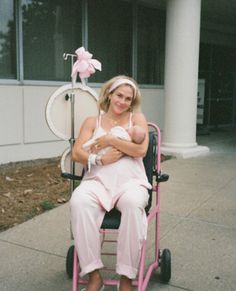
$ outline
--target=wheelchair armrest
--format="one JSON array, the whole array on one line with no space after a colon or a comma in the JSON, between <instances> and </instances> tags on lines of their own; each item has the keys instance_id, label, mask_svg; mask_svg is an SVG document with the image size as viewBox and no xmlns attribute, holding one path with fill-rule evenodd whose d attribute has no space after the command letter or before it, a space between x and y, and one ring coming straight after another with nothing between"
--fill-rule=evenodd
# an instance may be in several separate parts
<instances>
[{"instance_id":1,"label":"wheelchair armrest","mask_svg":"<svg viewBox=\"0 0 236 291\"><path fill-rule=\"evenodd\" d=\"M62 174L61 172L61 177L66 178L64 179L77 180L81 180L82 178L82 176L79 176L68 173L63 172Z\"/></svg>"},{"instance_id":2,"label":"wheelchair armrest","mask_svg":"<svg viewBox=\"0 0 236 291\"><path fill-rule=\"evenodd\" d=\"M160 172L158 173L156 173L156 182L161 183L159 182L164 182L168 181L169 177L169 175L164 173L163 174Z\"/></svg>"}]
</instances>

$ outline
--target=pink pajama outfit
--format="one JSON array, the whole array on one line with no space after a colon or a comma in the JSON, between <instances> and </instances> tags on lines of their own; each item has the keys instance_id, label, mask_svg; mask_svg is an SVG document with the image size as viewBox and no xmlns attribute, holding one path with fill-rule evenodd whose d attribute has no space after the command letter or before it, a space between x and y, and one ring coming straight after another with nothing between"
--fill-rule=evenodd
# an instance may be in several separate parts
<instances>
[{"instance_id":1,"label":"pink pajama outfit","mask_svg":"<svg viewBox=\"0 0 236 291\"><path fill-rule=\"evenodd\" d=\"M113 207L117 207L121 212L121 222L118 233L117 252L117 259L116 272L121 275L124 275L131 279L135 278L137 274L140 257L140 253L143 241L146 239L147 225L147 220L145 210L149 197L147 189L152 188L148 182L142 160L142 158L134 158L125 156L116 162L108 165L98 166L92 166L90 172L86 172L80 185L74 191L70 201L72 230L79 258L81 270L80 276L82 276L92 271L103 267L100 254L101 253L100 228L106 211L110 211ZM101 127L99 118L96 129L94 133L95 137L101 134L101 131L105 132Z\"/></svg>"}]
</instances>

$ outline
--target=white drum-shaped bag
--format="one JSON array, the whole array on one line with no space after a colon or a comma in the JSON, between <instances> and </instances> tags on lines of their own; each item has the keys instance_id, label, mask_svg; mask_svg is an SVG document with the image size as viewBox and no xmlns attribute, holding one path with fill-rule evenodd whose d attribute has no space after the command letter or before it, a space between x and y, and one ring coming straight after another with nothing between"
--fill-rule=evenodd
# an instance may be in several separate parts
<instances>
[{"instance_id":1,"label":"white drum-shaped bag","mask_svg":"<svg viewBox=\"0 0 236 291\"><path fill-rule=\"evenodd\" d=\"M80 176L81 177L83 173L83 170L84 168L82 164L75 162L74 163L74 174L71 170L71 152L70 148L68 148L63 152L60 163L61 168L61 172L63 173L67 173L72 174L76 176Z\"/></svg>"},{"instance_id":2,"label":"white drum-shaped bag","mask_svg":"<svg viewBox=\"0 0 236 291\"><path fill-rule=\"evenodd\" d=\"M73 89L71 84L67 84L57 89L50 97L46 107L46 119L49 127L56 136L64 140L69 140L78 136L80 128L83 122L86 118L90 116L94 116L98 115L98 109L97 104L98 98L96 92L89 87L77 83ZM70 97L72 92L74 95L74 136L72 136L72 129L71 131L72 123L71 101Z\"/></svg>"}]
</instances>

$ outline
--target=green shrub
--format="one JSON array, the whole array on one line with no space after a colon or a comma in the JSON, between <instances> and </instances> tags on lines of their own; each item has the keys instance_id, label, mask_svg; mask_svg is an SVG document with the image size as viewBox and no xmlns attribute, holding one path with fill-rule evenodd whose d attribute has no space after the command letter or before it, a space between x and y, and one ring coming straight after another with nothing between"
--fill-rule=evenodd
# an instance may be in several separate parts
<instances>
[{"instance_id":1,"label":"green shrub","mask_svg":"<svg viewBox=\"0 0 236 291\"><path fill-rule=\"evenodd\" d=\"M46 211L54 208L55 206L53 203L47 200L45 200L41 202L40 205L43 210Z\"/></svg>"}]
</instances>

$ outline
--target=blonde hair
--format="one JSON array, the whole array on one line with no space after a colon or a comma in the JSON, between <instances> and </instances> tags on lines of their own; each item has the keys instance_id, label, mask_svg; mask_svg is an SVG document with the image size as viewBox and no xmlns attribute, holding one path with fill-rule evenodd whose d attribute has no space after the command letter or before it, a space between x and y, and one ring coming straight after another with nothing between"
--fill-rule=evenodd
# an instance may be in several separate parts
<instances>
[{"instance_id":1,"label":"blonde hair","mask_svg":"<svg viewBox=\"0 0 236 291\"><path fill-rule=\"evenodd\" d=\"M115 81L116 82L119 79L127 79L134 83L136 87L136 91L130 84L123 84L121 85L126 85L131 87L135 95L133 96L132 101L130 107L130 111L140 111L141 95L138 85L134 79L130 77L124 75L120 75L115 77L114 77L106 82L102 87L100 92L98 104L99 109L105 111L103 112L107 112L110 104L109 95L113 93L118 87L114 88L115 89L110 92L109 92L111 87Z\"/></svg>"}]
</instances>

